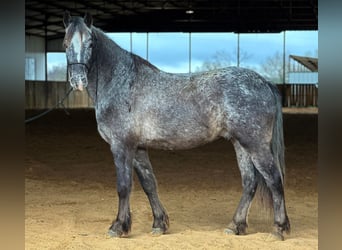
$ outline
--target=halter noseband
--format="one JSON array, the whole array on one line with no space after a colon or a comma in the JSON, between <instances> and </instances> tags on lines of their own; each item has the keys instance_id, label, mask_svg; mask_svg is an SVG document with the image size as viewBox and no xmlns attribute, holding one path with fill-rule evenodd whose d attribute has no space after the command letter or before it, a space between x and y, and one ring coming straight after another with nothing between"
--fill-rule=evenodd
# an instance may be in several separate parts
<instances>
[{"instance_id":1,"label":"halter noseband","mask_svg":"<svg viewBox=\"0 0 342 250\"><path fill-rule=\"evenodd\" d=\"M76 63L67 63L67 67L74 65L81 65L85 66L88 72L89 72L90 69L86 63L78 62L74 62Z\"/></svg>"}]
</instances>

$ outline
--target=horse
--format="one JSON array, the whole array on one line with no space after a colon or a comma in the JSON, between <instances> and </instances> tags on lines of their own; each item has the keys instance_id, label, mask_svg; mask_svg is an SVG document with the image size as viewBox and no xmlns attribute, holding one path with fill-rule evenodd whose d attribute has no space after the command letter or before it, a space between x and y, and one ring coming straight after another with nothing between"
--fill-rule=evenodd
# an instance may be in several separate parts
<instances>
[{"instance_id":1,"label":"horse","mask_svg":"<svg viewBox=\"0 0 342 250\"><path fill-rule=\"evenodd\" d=\"M221 138L231 141L234 147L242 180L243 193L233 217L224 232L229 235L246 235L249 208L257 190L260 190L260 198L265 201L269 201L270 207L274 214L274 224L271 234L280 240L284 240L283 232L290 232L290 224L286 210L284 192L285 163L281 97L277 88L256 72L245 68L233 67L191 74L172 74L163 71L142 58L121 48L100 29L94 26L92 16L87 13L83 17L71 16L67 10L63 16L65 35L63 42L66 52L68 81L73 89L82 91L85 87L94 102L98 133L109 145L113 155L117 178L116 186L119 200L117 214L108 231L109 237L119 237L128 236L131 228L130 195L132 187L133 170L137 175L140 183L149 201L153 214L152 235L157 236L166 233L169 227L169 217L158 196L156 180L148 154L148 149L179 150L193 148Z\"/></svg>"}]
</instances>

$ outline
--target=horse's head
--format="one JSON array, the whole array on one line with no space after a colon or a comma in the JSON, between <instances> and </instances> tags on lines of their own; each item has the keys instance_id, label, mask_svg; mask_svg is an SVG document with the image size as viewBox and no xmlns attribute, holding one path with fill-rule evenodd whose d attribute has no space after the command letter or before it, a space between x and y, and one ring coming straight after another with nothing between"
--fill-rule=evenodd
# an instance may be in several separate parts
<instances>
[{"instance_id":1,"label":"horse's head","mask_svg":"<svg viewBox=\"0 0 342 250\"><path fill-rule=\"evenodd\" d=\"M84 87L87 87L88 83L87 75L90 65L90 60L92 53L92 32L91 28L92 24L92 18L90 14L86 14L84 18L78 17L71 17L69 12L67 10L64 15L63 20L65 27L65 35L63 44L66 50L67 63L68 71L68 78L71 85L74 89L77 89L82 91Z\"/></svg>"}]
</instances>

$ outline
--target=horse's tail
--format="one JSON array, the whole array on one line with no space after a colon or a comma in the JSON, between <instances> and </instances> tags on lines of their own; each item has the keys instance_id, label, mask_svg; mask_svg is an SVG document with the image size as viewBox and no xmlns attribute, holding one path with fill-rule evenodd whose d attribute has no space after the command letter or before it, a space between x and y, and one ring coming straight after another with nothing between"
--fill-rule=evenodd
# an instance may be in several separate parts
<instances>
[{"instance_id":1,"label":"horse's tail","mask_svg":"<svg viewBox=\"0 0 342 250\"><path fill-rule=\"evenodd\" d=\"M281 96L277 87L273 83L268 83L273 94L275 102L276 108L275 116L273 126L273 130L271 142L271 151L275 164L278 169L281 176L281 181L284 185L285 173L285 151L283 129L282 104L281 100ZM271 192L267 186L263 177L257 172L258 184L259 192L262 204L267 208L273 208L273 203L272 196Z\"/></svg>"},{"instance_id":2,"label":"horse's tail","mask_svg":"<svg viewBox=\"0 0 342 250\"><path fill-rule=\"evenodd\" d=\"M282 105L281 96L277 87L273 84L269 83L269 85L270 85L275 98L276 106L276 110L275 119L273 127L273 131L271 148L274 159L278 169L279 169L281 176L282 183L284 184L285 172L285 147L284 143L283 126Z\"/></svg>"}]
</instances>

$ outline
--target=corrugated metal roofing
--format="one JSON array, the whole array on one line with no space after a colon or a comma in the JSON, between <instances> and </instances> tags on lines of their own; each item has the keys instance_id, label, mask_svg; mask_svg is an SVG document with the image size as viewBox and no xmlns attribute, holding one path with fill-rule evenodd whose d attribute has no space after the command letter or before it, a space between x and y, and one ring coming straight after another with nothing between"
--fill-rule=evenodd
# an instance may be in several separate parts
<instances>
[{"instance_id":1,"label":"corrugated metal roofing","mask_svg":"<svg viewBox=\"0 0 342 250\"><path fill-rule=\"evenodd\" d=\"M179 31L186 32L237 32L241 33L258 32L280 32L286 30L318 30L318 5L317 0L235 0L231 1L223 0L215 0L211 1L203 0L173 1L163 0L118 1L98 0L76 0L72 1L54 0L26 0L26 34L44 37L50 39L63 37L64 31L62 17L65 10L69 10L71 14L83 16L86 11L93 15L95 25L107 32L175 32Z\"/></svg>"}]
</instances>

